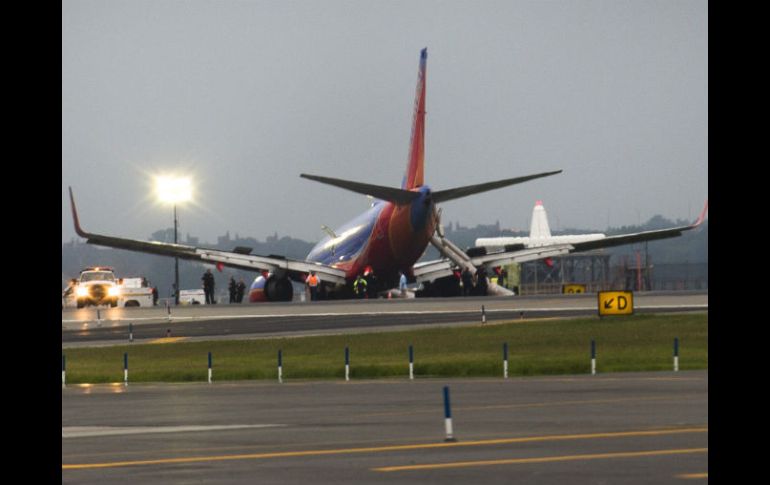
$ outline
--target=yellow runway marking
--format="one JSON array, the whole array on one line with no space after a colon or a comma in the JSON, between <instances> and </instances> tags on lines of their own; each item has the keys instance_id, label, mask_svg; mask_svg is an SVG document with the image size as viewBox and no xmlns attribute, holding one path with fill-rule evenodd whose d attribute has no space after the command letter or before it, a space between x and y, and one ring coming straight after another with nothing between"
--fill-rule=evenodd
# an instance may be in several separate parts
<instances>
[{"instance_id":1,"label":"yellow runway marking","mask_svg":"<svg viewBox=\"0 0 770 485\"><path fill-rule=\"evenodd\" d=\"M162 337L164 338L155 339L149 342L149 344L159 344L174 343L185 340L189 337Z\"/></svg>"},{"instance_id":2,"label":"yellow runway marking","mask_svg":"<svg viewBox=\"0 0 770 485\"><path fill-rule=\"evenodd\" d=\"M691 449L663 450L593 454L561 456L529 458L494 460L430 464L401 466L375 468L371 470L375 471L386 472L404 471L427 470L449 468L471 467L501 465L510 464L524 464L590 460L601 459L624 458L645 457L684 454L697 453L705 453L709 450L706 448L695 448Z\"/></svg>"},{"instance_id":3,"label":"yellow runway marking","mask_svg":"<svg viewBox=\"0 0 770 485\"><path fill-rule=\"evenodd\" d=\"M62 464L62 470L108 468L130 466L170 464L256 459L281 458L382 452L461 447L498 445L503 444L569 440L654 436L689 433L704 433L709 431L706 426L696 428L687 428L663 430L616 432L567 435L556 435L471 441L466 442L432 443L405 445L319 450L291 451L283 452L225 455L187 457L98 463L80 464Z\"/></svg>"},{"instance_id":4,"label":"yellow runway marking","mask_svg":"<svg viewBox=\"0 0 770 485\"><path fill-rule=\"evenodd\" d=\"M692 474L685 474L677 475L676 478L685 479L708 479L708 473L694 473Z\"/></svg>"}]
</instances>

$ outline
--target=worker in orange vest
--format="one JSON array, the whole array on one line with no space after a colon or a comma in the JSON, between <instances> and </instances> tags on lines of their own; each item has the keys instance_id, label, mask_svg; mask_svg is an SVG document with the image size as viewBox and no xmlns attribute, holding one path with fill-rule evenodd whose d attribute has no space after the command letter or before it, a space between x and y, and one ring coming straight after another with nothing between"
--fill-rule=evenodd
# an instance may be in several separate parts
<instances>
[{"instance_id":1,"label":"worker in orange vest","mask_svg":"<svg viewBox=\"0 0 770 485\"><path fill-rule=\"evenodd\" d=\"M318 277L316 276L314 271L311 271L309 275L306 280L306 283L310 290L311 301L317 300L317 292L318 286L320 281Z\"/></svg>"}]
</instances>

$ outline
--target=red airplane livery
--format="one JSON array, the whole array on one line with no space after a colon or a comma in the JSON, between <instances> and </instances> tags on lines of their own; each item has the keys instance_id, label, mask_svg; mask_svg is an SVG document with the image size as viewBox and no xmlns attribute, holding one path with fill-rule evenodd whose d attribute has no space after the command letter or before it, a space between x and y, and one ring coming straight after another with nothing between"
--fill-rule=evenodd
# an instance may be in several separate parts
<instances>
[{"instance_id":1,"label":"red airplane livery","mask_svg":"<svg viewBox=\"0 0 770 485\"><path fill-rule=\"evenodd\" d=\"M569 252L571 247L567 244L475 255L467 254L445 238L441 229L439 203L560 173L560 170L437 191L424 184L424 151L427 48L421 50L407 169L400 188L377 185L306 174L300 174L305 178L373 197L375 201L367 211L327 235L310 252L304 261L271 255L267 256L252 255L250 248L239 247L229 251L150 241L142 241L88 233L81 228L71 188L70 193L74 223L77 234L92 244L168 256L260 272L250 289L250 301L289 301L293 296L292 281L303 282L311 271L320 279L321 293L329 298L352 297L352 283L362 272L373 272L377 280L375 291L396 287L401 271L412 281L425 284L432 289L431 294L457 294L459 286L458 271L468 270L473 272L484 268L560 255ZM442 259L416 264L429 244L433 244L442 255Z\"/></svg>"}]
</instances>

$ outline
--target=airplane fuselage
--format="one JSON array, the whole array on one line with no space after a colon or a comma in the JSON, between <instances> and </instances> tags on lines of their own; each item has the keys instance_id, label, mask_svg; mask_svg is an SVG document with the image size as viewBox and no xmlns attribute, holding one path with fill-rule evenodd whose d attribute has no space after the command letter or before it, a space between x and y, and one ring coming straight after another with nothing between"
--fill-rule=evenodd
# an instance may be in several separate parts
<instances>
[{"instance_id":1,"label":"airplane fuselage","mask_svg":"<svg viewBox=\"0 0 770 485\"><path fill-rule=\"evenodd\" d=\"M437 222L429 186L423 186L412 190L421 195L409 204L399 204L377 200L369 210L334 231L334 236L330 235L321 240L308 254L307 259L344 270L349 281L353 281L367 266L371 267L377 277L382 281L395 282L398 270L408 273L415 262L422 256L436 227Z\"/></svg>"}]
</instances>

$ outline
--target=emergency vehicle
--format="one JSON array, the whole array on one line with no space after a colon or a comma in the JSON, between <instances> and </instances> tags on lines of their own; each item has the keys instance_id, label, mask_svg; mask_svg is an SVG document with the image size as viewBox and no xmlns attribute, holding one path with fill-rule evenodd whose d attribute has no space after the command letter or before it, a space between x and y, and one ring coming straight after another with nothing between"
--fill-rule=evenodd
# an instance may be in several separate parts
<instances>
[{"instance_id":1,"label":"emergency vehicle","mask_svg":"<svg viewBox=\"0 0 770 485\"><path fill-rule=\"evenodd\" d=\"M81 271L79 278L71 280L69 286L64 290L63 297L63 306L70 306L74 303L77 308L82 308L91 305L108 305L115 308L118 304L119 292L120 292L117 279L115 277L113 269L108 267L88 267Z\"/></svg>"},{"instance_id":2,"label":"emergency vehicle","mask_svg":"<svg viewBox=\"0 0 770 485\"><path fill-rule=\"evenodd\" d=\"M153 307L153 299L152 288L149 287L145 278L139 277L132 277L130 278L121 278L119 281L119 291L118 306L125 307Z\"/></svg>"},{"instance_id":3,"label":"emergency vehicle","mask_svg":"<svg viewBox=\"0 0 770 485\"><path fill-rule=\"evenodd\" d=\"M62 308L83 308L89 306L108 305L112 307L146 307L153 306L153 300L152 289L148 287L145 277L116 279L113 268L102 266L89 267L82 270L79 277L71 279L67 287L62 293Z\"/></svg>"}]
</instances>

